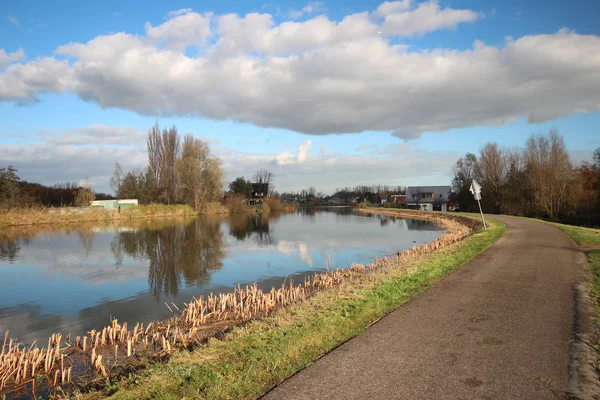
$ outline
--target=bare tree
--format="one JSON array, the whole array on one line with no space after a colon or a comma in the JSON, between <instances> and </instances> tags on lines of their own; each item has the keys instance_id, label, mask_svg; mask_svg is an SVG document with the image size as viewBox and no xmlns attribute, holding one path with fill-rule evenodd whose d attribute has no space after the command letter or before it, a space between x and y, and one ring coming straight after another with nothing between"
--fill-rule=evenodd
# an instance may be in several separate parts
<instances>
[{"instance_id":1,"label":"bare tree","mask_svg":"<svg viewBox=\"0 0 600 400\"><path fill-rule=\"evenodd\" d=\"M255 173L253 177L253 182L259 184L268 184L268 195L272 194L274 190L274 185L273 183L275 179L273 173L265 169L260 169L255 172Z\"/></svg>"},{"instance_id":2,"label":"bare tree","mask_svg":"<svg viewBox=\"0 0 600 400\"><path fill-rule=\"evenodd\" d=\"M91 181L87 177L84 184L79 190L75 199L75 206L90 206L95 199L95 195L93 191Z\"/></svg>"},{"instance_id":3,"label":"bare tree","mask_svg":"<svg viewBox=\"0 0 600 400\"><path fill-rule=\"evenodd\" d=\"M532 186L535 203L552 219L556 218L560 214L567 199L568 184L573 181L574 169L569 157L563 138L554 131L551 131L548 136L538 135L531 136L527 142L524 156Z\"/></svg>"},{"instance_id":4,"label":"bare tree","mask_svg":"<svg viewBox=\"0 0 600 400\"><path fill-rule=\"evenodd\" d=\"M116 161L115 160L113 174L111 178L110 179L110 185L114 192L116 197L120 199L120 195L119 190L121 185L123 172L122 173L122 168L120 164Z\"/></svg>"},{"instance_id":5,"label":"bare tree","mask_svg":"<svg viewBox=\"0 0 600 400\"><path fill-rule=\"evenodd\" d=\"M502 212L503 188L506 178L506 160L504 156L504 151L500 149L496 143L488 143L481 149L480 156L475 165L475 175L486 192L487 195L481 200L494 213Z\"/></svg>"},{"instance_id":6,"label":"bare tree","mask_svg":"<svg viewBox=\"0 0 600 400\"><path fill-rule=\"evenodd\" d=\"M157 123L148 133L147 145L150 169L154 175L156 182L159 196L165 203L170 204L177 202L178 198L178 194L176 164L180 150L180 142L176 127L165 129L161 132Z\"/></svg>"},{"instance_id":7,"label":"bare tree","mask_svg":"<svg viewBox=\"0 0 600 400\"><path fill-rule=\"evenodd\" d=\"M223 177L220 161L210 156L210 149L207 143L195 138L191 135L185 135L183 143L183 148L181 157L177 162L177 174L182 194L183 200L188 204L198 210L202 209L206 201L219 200L221 195L221 181Z\"/></svg>"}]
</instances>

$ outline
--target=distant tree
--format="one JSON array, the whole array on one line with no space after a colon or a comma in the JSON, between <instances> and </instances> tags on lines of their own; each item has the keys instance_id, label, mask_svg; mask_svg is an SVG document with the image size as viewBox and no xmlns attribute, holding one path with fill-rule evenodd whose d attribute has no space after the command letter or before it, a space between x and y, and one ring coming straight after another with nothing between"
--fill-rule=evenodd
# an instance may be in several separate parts
<instances>
[{"instance_id":1,"label":"distant tree","mask_svg":"<svg viewBox=\"0 0 600 400\"><path fill-rule=\"evenodd\" d=\"M502 212L503 196L504 192L503 187L505 183L507 170L506 165L506 161L503 150L499 148L498 144L494 143L486 143L481 150L480 155L475 164L474 172L477 180L485 191L486 196L482 198L482 205L486 211L496 213Z\"/></svg>"},{"instance_id":2,"label":"distant tree","mask_svg":"<svg viewBox=\"0 0 600 400\"><path fill-rule=\"evenodd\" d=\"M180 139L176 127L165 129L161 132L158 123L148 131L147 146L149 161L149 166L155 178L158 194L161 200L167 204L177 203L179 194L177 176L176 165L180 152Z\"/></svg>"},{"instance_id":3,"label":"distant tree","mask_svg":"<svg viewBox=\"0 0 600 400\"><path fill-rule=\"evenodd\" d=\"M20 179L17 174L18 170L11 166L6 167L8 168L0 168L0 203L4 203L9 206L16 206L19 193L19 185Z\"/></svg>"},{"instance_id":4,"label":"distant tree","mask_svg":"<svg viewBox=\"0 0 600 400\"><path fill-rule=\"evenodd\" d=\"M148 166L145 172L142 177L143 181L141 184L141 191L138 199L141 204L149 204L157 201L157 187L155 177L150 168Z\"/></svg>"},{"instance_id":5,"label":"distant tree","mask_svg":"<svg viewBox=\"0 0 600 400\"><path fill-rule=\"evenodd\" d=\"M467 153L464 158L458 159L453 169L453 177L452 186L455 197L460 209L464 211L472 210L475 205L475 201L469 190L471 183L475 176L475 167L477 159L474 153Z\"/></svg>"},{"instance_id":6,"label":"distant tree","mask_svg":"<svg viewBox=\"0 0 600 400\"><path fill-rule=\"evenodd\" d=\"M252 182L248 181L243 177L238 177L229 184L229 190L231 193L240 194L246 198L250 198L252 194Z\"/></svg>"},{"instance_id":7,"label":"distant tree","mask_svg":"<svg viewBox=\"0 0 600 400\"><path fill-rule=\"evenodd\" d=\"M268 184L268 188L269 192L268 195L271 195L274 190L274 181L275 179L273 173L265 169L260 169L255 172L253 179L252 179L254 183L261 184Z\"/></svg>"},{"instance_id":8,"label":"distant tree","mask_svg":"<svg viewBox=\"0 0 600 400\"><path fill-rule=\"evenodd\" d=\"M140 172L137 170L133 170L124 174L120 182L118 191L121 199L139 199L141 190L140 186L139 178Z\"/></svg>"},{"instance_id":9,"label":"distant tree","mask_svg":"<svg viewBox=\"0 0 600 400\"><path fill-rule=\"evenodd\" d=\"M600 147L596 149L593 154L592 167L593 168L597 171L600 172Z\"/></svg>"},{"instance_id":10,"label":"distant tree","mask_svg":"<svg viewBox=\"0 0 600 400\"><path fill-rule=\"evenodd\" d=\"M78 190L77 195L75 199L75 206L90 206L91 202L95 200L95 196L92 188L91 181L87 177L84 185Z\"/></svg>"},{"instance_id":11,"label":"distant tree","mask_svg":"<svg viewBox=\"0 0 600 400\"><path fill-rule=\"evenodd\" d=\"M121 198L120 195L119 190L121 185L122 177L123 174L121 165L116 160L114 164L113 174L111 178L110 179L110 185L113 190L115 194L116 198Z\"/></svg>"},{"instance_id":12,"label":"distant tree","mask_svg":"<svg viewBox=\"0 0 600 400\"><path fill-rule=\"evenodd\" d=\"M210 146L205 142L195 138L191 135L185 135L184 140L181 158L177 160L176 168L178 181L182 192L182 198L187 204L198 210L202 209L206 202L220 200L221 194L221 181L223 177L223 173L220 160L213 158L210 154Z\"/></svg>"},{"instance_id":13,"label":"distant tree","mask_svg":"<svg viewBox=\"0 0 600 400\"><path fill-rule=\"evenodd\" d=\"M548 136L536 135L531 136L527 142L524 154L529 176L531 180L535 203L551 220L559 216L567 201L568 188L574 177L574 169L562 137L558 135L555 131L551 131Z\"/></svg>"}]
</instances>

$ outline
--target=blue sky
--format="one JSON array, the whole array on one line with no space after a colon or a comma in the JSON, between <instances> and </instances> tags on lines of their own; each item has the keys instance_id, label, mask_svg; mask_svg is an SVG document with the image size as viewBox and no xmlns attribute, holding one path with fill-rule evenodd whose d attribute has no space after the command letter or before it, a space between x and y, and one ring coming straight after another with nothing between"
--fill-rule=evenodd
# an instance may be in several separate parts
<instances>
[{"instance_id":1,"label":"blue sky","mask_svg":"<svg viewBox=\"0 0 600 400\"><path fill-rule=\"evenodd\" d=\"M600 29L594 16L600 15L600 3L592 1L517 2L432 1L222 2L197 2L107 1L90 4L77 1L43 2L6 0L0 4L0 153L0 166L15 165L24 179L48 184L91 178L97 190L106 191L115 158L127 168L141 167L145 164L144 134L156 122L205 139L223 161L228 180L240 175L250 177L258 167L274 170L277 190L295 190L311 185L329 194L341 186L359 184L448 184L453 162L466 151L476 152L489 140L507 147L522 146L529 134L557 129L564 137L574 161L589 160L594 149L600 146L600 73Z\"/></svg>"}]
</instances>

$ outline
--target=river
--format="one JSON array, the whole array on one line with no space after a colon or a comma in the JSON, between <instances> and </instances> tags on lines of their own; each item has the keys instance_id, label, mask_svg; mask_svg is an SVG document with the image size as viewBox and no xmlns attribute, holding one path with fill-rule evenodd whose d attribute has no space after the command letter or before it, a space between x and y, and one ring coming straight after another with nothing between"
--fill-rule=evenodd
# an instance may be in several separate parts
<instances>
[{"instance_id":1,"label":"river","mask_svg":"<svg viewBox=\"0 0 600 400\"><path fill-rule=\"evenodd\" d=\"M303 208L294 213L263 215L259 214L183 219L162 219L130 221L122 223L100 223L65 227L27 228L10 229L0 232L0 338L10 329L10 336L27 344L37 341L45 342L52 333L58 332L78 335L109 324L112 317L131 324L167 318L170 314L165 302L180 306L194 297L231 290L234 286L256 283L267 290L292 278L301 283L305 274L323 270L349 267L353 263L364 263L438 238L444 233L431 222L382 216L357 214L352 208Z\"/></svg>"}]
</instances>

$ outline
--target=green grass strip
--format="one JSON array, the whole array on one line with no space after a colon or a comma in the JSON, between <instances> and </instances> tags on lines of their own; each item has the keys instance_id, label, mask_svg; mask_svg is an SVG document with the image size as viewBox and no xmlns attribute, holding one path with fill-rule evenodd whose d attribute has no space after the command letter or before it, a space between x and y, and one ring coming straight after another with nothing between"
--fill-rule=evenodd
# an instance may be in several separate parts
<instances>
[{"instance_id":1,"label":"green grass strip","mask_svg":"<svg viewBox=\"0 0 600 400\"><path fill-rule=\"evenodd\" d=\"M589 245L600 245L600 229L595 229L576 226L557 223L545 221L540 221L555 227L566 233L569 236L577 243L580 245L588 246Z\"/></svg>"},{"instance_id":2,"label":"green grass strip","mask_svg":"<svg viewBox=\"0 0 600 400\"><path fill-rule=\"evenodd\" d=\"M211 340L208 345L190 352L182 352L176 355L166 365L155 365L140 373L113 385L109 389L114 399L185 399L195 398L218 399L252 399L257 397L345 341L361 333L371 324L424 291L445 276L458 269L493 244L504 233L506 226L499 222L492 222L491 228L473 235L462 241L417 259L409 270L393 269L375 272L358 285L348 285L321 292L309 300L280 311L269 317L235 329L222 340ZM97 393L87 397L98 398L108 393Z\"/></svg>"},{"instance_id":3,"label":"green grass strip","mask_svg":"<svg viewBox=\"0 0 600 400\"><path fill-rule=\"evenodd\" d=\"M599 327L600 325L600 251L591 251L588 255L588 260L593 276L593 280L591 286L591 292L596 300L595 308L596 310L596 320ZM598 353L599 361L600 359L600 339L596 344L596 349Z\"/></svg>"}]
</instances>

